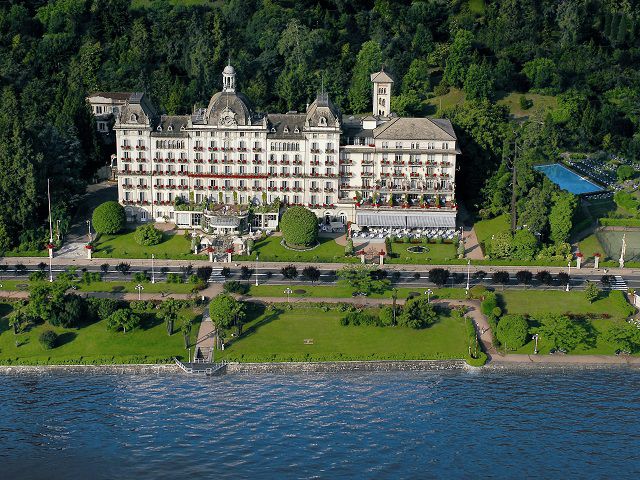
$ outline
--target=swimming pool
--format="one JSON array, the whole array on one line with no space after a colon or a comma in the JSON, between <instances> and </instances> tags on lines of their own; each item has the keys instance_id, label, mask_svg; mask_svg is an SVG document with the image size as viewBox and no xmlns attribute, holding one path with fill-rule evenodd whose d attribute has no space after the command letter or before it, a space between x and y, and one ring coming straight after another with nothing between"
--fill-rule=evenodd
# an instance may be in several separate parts
<instances>
[{"instance_id":1,"label":"swimming pool","mask_svg":"<svg viewBox=\"0 0 640 480\"><path fill-rule=\"evenodd\" d=\"M560 164L549 164L547 165L539 165L534 167L535 169L543 172L548 178L562 189L566 190L574 194L579 194L595 192L603 190L603 188L584 178Z\"/></svg>"}]
</instances>

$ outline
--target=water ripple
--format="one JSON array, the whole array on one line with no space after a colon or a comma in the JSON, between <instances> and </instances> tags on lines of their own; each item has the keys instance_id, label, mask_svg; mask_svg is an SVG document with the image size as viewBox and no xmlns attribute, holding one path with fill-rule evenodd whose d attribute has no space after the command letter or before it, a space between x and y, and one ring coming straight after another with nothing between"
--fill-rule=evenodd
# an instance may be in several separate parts
<instances>
[{"instance_id":1,"label":"water ripple","mask_svg":"<svg viewBox=\"0 0 640 480\"><path fill-rule=\"evenodd\" d=\"M445 372L360 374L234 375L211 379L176 376L80 376L57 374L0 377L0 442L0 478L93 478L174 479L178 476L188 478L436 478L518 478L529 476L576 478L638 477L640 469L636 446L640 445L640 421L636 412L640 399L640 372L623 370L585 371L547 372Z\"/></svg>"}]
</instances>

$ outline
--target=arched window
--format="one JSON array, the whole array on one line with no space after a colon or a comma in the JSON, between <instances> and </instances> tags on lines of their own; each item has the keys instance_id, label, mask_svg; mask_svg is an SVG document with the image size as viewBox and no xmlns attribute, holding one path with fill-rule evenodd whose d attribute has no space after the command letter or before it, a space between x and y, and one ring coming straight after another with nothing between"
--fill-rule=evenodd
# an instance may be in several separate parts
<instances>
[{"instance_id":1,"label":"arched window","mask_svg":"<svg viewBox=\"0 0 640 480\"><path fill-rule=\"evenodd\" d=\"M327 121L326 117L322 116L319 119L319 126L325 126L327 125Z\"/></svg>"},{"instance_id":2,"label":"arched window","mask_svg":"<svg viewBox=\"0 0 640 480\"><path fill-rule=\"evenodd\" d=\"M137 122L137 115L133 114L131 114L130 118L130 122Z\"/></svg>"}]
</instances>

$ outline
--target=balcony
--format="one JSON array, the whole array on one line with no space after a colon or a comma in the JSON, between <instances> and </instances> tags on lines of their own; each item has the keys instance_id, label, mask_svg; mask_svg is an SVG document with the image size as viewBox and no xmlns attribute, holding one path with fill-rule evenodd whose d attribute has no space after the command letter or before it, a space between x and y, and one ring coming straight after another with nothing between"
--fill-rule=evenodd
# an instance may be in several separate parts
<instances>
[{"instance_id":1,"label":"balcony","mask_svg":"<svg viewBox=\"0 0 640 480\"><path fill-rule=\"evenodd\" d=\"M136 150L140 150L142 151L146 150L146 147L143 145L138 145L134 148L136 148Z\"/></svg>"},{"instance_id":2,"label":"balcony","mask_svg":"<svg viewBox=\"0 0 640 480\"><path fill-rule=\"evenodd\" d=\"M373 172L361 172L361 177L371 177L373 176Z\"/></svg>"}]
</instances>

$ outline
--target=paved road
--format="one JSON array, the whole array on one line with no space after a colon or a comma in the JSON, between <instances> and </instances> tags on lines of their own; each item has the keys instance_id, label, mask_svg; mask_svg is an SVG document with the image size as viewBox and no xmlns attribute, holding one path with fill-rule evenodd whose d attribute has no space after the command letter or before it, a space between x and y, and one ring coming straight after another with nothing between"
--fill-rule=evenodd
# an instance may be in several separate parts
<instances>
[{"instance_id":1,"label":"paved road","mask_svg":"<svg viewBox=\"0 0 640 480\"><path fill-rule=\"evenodd\" d=\"M535 273L544 269L555 275L560 272L567 272L567 268L551 267L504 267L470 266L467 273L467 266L452 265L386 265L382 267L392 275L397 272L398 278L390 277L397 286L403 286L420 288L434 285L428 282L428 271L433 268L444 268L457 275L451 276L447 286L465 287L468 273L470 286L481 283L490 285L492 272L500 270L508 271L512 276L506 288L525 288L517 283L515 276L516 271L525 269ZM640 288L640 269L600 269L586 268L578 270L574 267L571 271L570 288L581 288L586 280L598 282L604 274L618 276L617 288L623 290L630 288ZM168 272L180 273L183 266L192 265L194 269L201 266L209 266L217 270L227 267L231 269L230 279L240 280L240 270L243 265L253 271L250 280L251 284L255 281L254 262L212 263L205 261L187 261L158 259L154 261L153 271L157 279L162 280ZM106 280L120 280L130 278L113 271L121 259L98 259L88 260L84 258L71 259L58 257L51 260L53 277L68 268L85 269L99 273L101 264L106 263L111 266ZM42 263L48 274L48 258L6 258L0 259L0 264L8 265L7 271L1 274L0 283L3 278L26 278L27 274L38 269L38 264ZM257 273L259 283L290 284L284 281L280 271L287 264L274 262L260 262ZM346 266L341 264L312 264L321 270L320 284L330 285L335 283L335 272ZM145 271L152 274L151 260L132 259L127 261L130 265L130 273ZM565 285L542 286L534 281L533 288L562 289ZM15 267L18 263L27 267L27 273L15 274ZM299 273L309 264L296 263ZM294 285L309 285L300 278ZM169 270L162 274L163 267Z\"/></svg>"}]
</instances>

